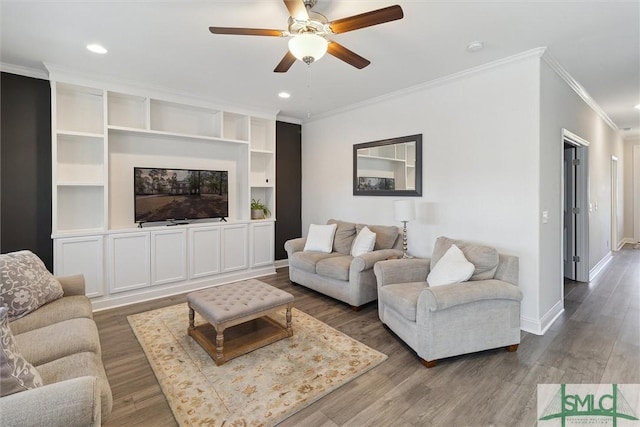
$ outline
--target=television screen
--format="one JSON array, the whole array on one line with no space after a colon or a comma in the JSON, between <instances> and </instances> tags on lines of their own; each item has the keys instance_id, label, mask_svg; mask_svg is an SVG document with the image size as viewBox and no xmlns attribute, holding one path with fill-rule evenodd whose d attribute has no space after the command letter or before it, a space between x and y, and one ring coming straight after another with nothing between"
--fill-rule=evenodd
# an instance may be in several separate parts
<instances>
[{"instance_id":1,"label":"television screen","mask_svg":"<svg viewBox=\"0 0 640 427\"><path fill-rule=\"evenodd\" d=\"M395 190L395 178L370 177L358 177L358 190Z\"/></svg>"},{"instance_id":2,"label":"television screen","mask_svg":"<svg viewBox=\"0 0 640 427\"><path fill-rule=\"evenodd\" d=\"M135 222L148 222L172 220L185 220L211 218L224 218L228 216L228 171L149 168L134 167Z\"/></svg>"}]
</instances>

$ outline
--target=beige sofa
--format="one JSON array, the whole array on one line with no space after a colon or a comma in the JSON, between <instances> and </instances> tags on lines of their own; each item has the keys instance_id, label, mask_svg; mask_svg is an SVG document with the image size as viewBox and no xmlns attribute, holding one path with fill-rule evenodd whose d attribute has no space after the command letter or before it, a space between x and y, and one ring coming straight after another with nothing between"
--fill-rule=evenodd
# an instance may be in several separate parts
<instances>
[{"instance_id":1,"label":"beige sofa","mask_svg":"<svg viewBox=\"0 0 640 427\"><path fill-rule=\"evenodd\" d=\"M376 280L373 270L374 264L379 261L402 256L402 243L401 230L395 226L367 226L372 232L376 233L375 245L373 251L354 257L350 255L352 245L357 234L366 225L334 220L329 220L327 224L337 224L331 253L304 251L306 238L291 239L284 244L288 255L289 275L291 281L347 303L357 310L362 305L377 299Z\"/></svg>"},{"instance_id":2,"label":"beige sofa","mask_svg":"<svg viewBox=\"0 0 640 427\"><path fill-rule=\"evenodd\" d=\"M13 335L15 344L21 355L36 368L42 379L43 386L0 397L0 423L4 426L90 426L99 425L107 419L112 410L112 394L101 358L101 350L97 327L92 318L92 306L85 294L84 276L57 277L63 288L64 296L42 306L30 313L9 323L9 329Z\"/></svg>"},{"instance_id":3,"label":"beige sofa","mask_svg":"<svg viewBox=\"0 0 640 427\"><path fill-rule=\"evenodd\" d=\"M516 256L500 254L493 248L441 237L435 243L432 258L391 260L377 263L374 269L377 278L379 318L384 324L415 351L425 366L433 367L439 359L474 352L503 347L510 351L516 351L520 340L520 306L523 295L518 286L519 261ZM432 287L427 280L430 272L447 251L455 243L472 265L473 275L466 281Z\"/></svg>"}]
</instances>

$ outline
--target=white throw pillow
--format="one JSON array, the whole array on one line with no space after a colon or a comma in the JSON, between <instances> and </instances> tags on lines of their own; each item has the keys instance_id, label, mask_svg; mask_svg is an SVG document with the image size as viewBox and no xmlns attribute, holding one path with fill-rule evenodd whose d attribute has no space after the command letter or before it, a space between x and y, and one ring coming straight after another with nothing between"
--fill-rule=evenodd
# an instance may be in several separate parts
<instances>
[{"instance_id":1,"label":"white throw pillow","mask_svg":"<svg viewBox=\"0 0 640 427\"><path fill-rule=\"evenodd\" d=\"M357 235L353 243L351 250L351 256L356 257L361 255L372 251L375 245L376 239L376 233L372 232L369 228L365 226Z\"/></svg>"},{"instance_id":2,"label":"white throw pillow","mask_svg":"<svg viewBox=\"0 0 640 427\"><path fill-rule=\"evenodd\" d=\"M468 280L473 274L475 266L467 260L462 251L454 244L447 251L436 264L427 277L428 286L437 286L463 282Z\"/></svg>"},{"instance_id":3,"label":"white throw pillow","mask_svg":"<svg viewBox=\"0 0 640 427\"><path fill-rule=\"evenodd\" d=\"M309 227L309 231L305 245L304 251L312 251L328 253L332 253L333 242L337 224L324 225L319 225L311 224Z\"/></svg>"}]
</instances>

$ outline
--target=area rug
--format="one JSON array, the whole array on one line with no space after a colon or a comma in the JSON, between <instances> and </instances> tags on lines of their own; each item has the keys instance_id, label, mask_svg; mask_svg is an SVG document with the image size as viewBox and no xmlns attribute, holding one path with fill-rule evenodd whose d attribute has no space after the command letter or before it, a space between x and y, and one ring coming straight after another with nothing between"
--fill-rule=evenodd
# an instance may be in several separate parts
<instances>
[{"instance_id":1,"label":"area rug","mask_svg":"<svg viewBox=\"0 0 640 427\"><path fill-rule=\"evenodd\" d=\"M217 367L210 356L187 334L188 308L185 303L130 316L128 320L150 363L178 423L183 426L272 426L383 362L387 356L357 341L297 309L292 310L293 336L231 360ZM196 326L205 322L196 312ZM277 314L279 320L284 318L284 311Z\"/></svg>"}]
</instances>

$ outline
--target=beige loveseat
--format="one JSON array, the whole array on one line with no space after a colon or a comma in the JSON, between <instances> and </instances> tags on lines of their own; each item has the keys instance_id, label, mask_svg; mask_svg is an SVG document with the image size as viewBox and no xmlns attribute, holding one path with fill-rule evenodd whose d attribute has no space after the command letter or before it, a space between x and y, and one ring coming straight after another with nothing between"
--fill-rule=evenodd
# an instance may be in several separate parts
<instances>
[{"instance_id":1,"label":"beige loveseat","mask_svg":"<svg viewBox=\"0 0 640 427\"><path fill-rule=\"evenodd\" d=\"M355 257L350 255L353 242L359 232L363 229L366 225L334 220L329 220L326 224L337 224L331 253L311 251L304 251L306 238L291 239L284 244L288 255L289 275L291 281L347 303L355 309L367 303L377 299L376 281L373 267L376 262L386 259L403 256L401 230L395 226L367 226L372 232L376 233L375 245L372 251Z\"/></svg>"},{"instance_id":2,"label":"beige loveseat","mask_svg":"<svg viewBox=\"0 0 640 427\"><path fill-rule=\"evenodd\" d=\"M98 426L107 419L112 410L112 395L101 358L101 350L97 327L92 318L92 305L86 296L83 276L57 277L62 286L63 296L45 304L23 316L8 322L8 328L3 337L3 357L10 360L15 358L7 348L7 340L12 339L8 347L36 368L43 385L0 397L0 424L4 426ZM2 278L5 293L8 273L3 265ZM6 299L3 308L6 314Z\"/></svg>"},{"instance_id":3,"label":"beige loveseat","mask_svg":"<svg viewBox=\"0 0 640 427\"><path fill-rule=\"evenodd\" d=\"M516 351L520 340L520 306L523 295L518 287L519 261L517 257L498 253L496 249L444 237L439 237L434 247L432 258L391 260L377 263L374 270L377 277L379 317L381 321L416 352L426 367L433 367L439 359L474 352L503 347L510 351ZM429 274L452 246L456 245L471 264L468 280L456 283L435 285L428 281Z\"/></svg>"}]
</instances>

